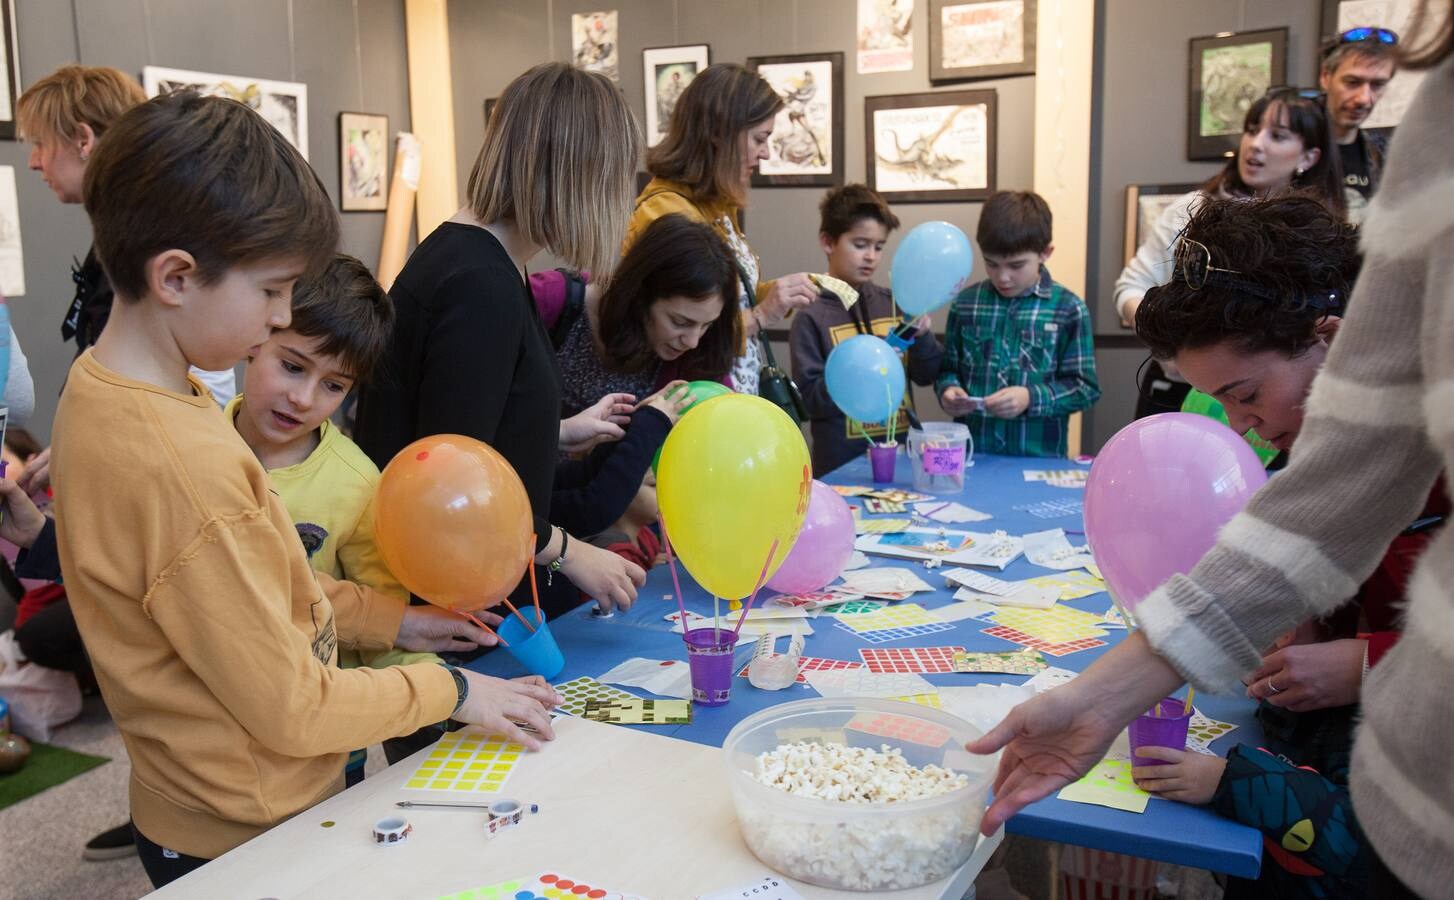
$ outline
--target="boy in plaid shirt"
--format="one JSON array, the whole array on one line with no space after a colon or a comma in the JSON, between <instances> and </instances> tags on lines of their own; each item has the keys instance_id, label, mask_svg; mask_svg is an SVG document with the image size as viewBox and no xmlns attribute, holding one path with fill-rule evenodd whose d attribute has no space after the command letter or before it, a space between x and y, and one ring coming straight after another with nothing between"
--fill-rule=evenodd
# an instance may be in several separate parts
<instances>
[{"instance_id":1,"label":"boy in plaid shirt","mask_svg":"<svg viewBox=\"0 0 1454 900\"><path fill-rule=\"evenodd\" d=\"M943 410L970 428L976 450L995 454L1060 457L1067 454L1067 420L1070 413L1088 408L1101 396L1096 375L1089 310L1079 297L1052 279L1044 264L1053 251L1050 210L1043 198L1032 192L997 192L984 204L976 236L989 278L965 289L956 299L948 315L945 347L936 387Z\"/></svg>"}]
</instances>

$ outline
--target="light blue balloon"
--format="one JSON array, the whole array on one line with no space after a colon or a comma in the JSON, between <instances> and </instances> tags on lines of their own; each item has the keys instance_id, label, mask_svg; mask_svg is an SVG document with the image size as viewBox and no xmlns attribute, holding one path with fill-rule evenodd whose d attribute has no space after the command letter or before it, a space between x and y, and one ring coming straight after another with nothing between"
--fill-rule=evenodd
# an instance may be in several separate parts
<instances>
[{"instance_id":1,"label":"light blue balloon","mask_svg":"<svg viewBox=\"0 0 1454 900\"><path fill-rule=\"evenodd\" d=\"M927 313L949 303L969 284L973 268L973 251L969 240L962 230L946 221L931 221L917 226L907 233L895 251L890 274L894 302L911 318Z\"/></svg>"},{"instance_id":2,"label":"light blue balloon","mask_svg":"<svg viewBox=\"0 0 1454 900\"><path fill-rule=\"evenodd\" d=\"M865 423L886 422L902 402L906 388L905 372L900 358L882 338L869 335L858 335L839 344L831 351L825 366L825 381L830 398L849 417Z\"/></svg>"}]
</instances>

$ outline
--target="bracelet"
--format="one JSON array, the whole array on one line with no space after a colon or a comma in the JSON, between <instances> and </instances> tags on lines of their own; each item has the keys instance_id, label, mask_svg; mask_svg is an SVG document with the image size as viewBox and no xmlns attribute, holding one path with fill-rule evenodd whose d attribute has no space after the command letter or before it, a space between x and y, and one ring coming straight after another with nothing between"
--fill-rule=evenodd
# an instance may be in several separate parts
<instances>
[{"instance_id":1,"label":"bracelet","mask_svg":"<svg viewBox=\"0 0 1454 900\"><path fill-rule=\"evenodd\" d=\"M448 671L454 680L457 692L457 701L451 713L451 717L458 713L468 696L469 692L468 682L458 668L451 664L442 661L438 664Z\"/></svg>"},{"instance_id":2,"label":"bracelet","mask_svg":"<svg viewBox=\"0 0 1454 900\"><path fill-rule=\"evenodd\" d=\"M560 553L558 557L547 565L547 588L553 584L553 575L561 570L567 558L566 554L569 538L568 532L561 528L560 532L562 539L562 543Z\"/></svg>"},{"instance_id":3,"label":"bracelet","mask_svg":"<svg viewBox=\"0 0 1454 900\"><path fill-rule=\"evenodd\" d=\"M1370 668L1369 657L1369 651L1370 643L1365 640L1365 647L1363 657L1361 681L1366 682Z\"/></svg>"}]
</instances>

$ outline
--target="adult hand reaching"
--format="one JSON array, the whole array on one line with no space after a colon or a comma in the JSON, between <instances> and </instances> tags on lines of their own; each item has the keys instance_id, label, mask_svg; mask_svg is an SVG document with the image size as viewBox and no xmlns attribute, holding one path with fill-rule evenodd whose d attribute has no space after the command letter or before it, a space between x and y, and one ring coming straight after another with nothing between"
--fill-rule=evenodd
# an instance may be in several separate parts
<instances>
[{"instance_id":1,"label":"adult hand reaching","mask_svg":"<svg viewBox=\"0 0 1454 900\"><path fill-rule=\"evenodd\" d=\"M1359 701L1363 664L1367 648L1367 640L1343 639L1318 643L1289 644L1264 656L1262 664L1248 679L1247 695L1296 712L1350 705Z\"/></svg>"},{"instance_id":2,"label":"adult hand reaching","mask_svg":"<svg viewBox=\"0 0 1454 900\"><path fill-rule=\"evenodd\" d=\"M461 669L470 690L463 704L452 718L463 723L487 727L489 733L502 735L512 742L521 744L533 751L541 750L542 740L554 740L554 733L550 721L549 711L563 700L541 677L532 675L511 680L505 680ZM534 735L521 728L522 723L534 729Z\"/></svg>"},{"instance_id":3,"label":"adult hand reaching","mask_svg":"<svg viewBox=\"0 0 1454 900\"><path fill-rule=\"evenodd\" d=\"M615 609L628 610L636 599L637 589L645 583L645 573L640 567L616 554L584 542L572 540L561 571L577 588L596 600L602 612L610 613Z\"/></svg>"},{"instance_id":4,"label":"adult hand reaching","mask_svg":"<svg viewBox=\"0 0 1454 900\"><path fill-rule=\"evenodd\" d=\"M480 646L494 646L498 639L461 615L432 606L408 606L405 611L394 645L401 649L418 652L468 652ZM490 627L500 624L501 616L490 612L480 611L472 614Z\"/></svg>"},{"instance_id":5,"label":"adult hand reaching","mask_svg":"<svg viewBox=\"0 0 1454 900\"><path fill-rule=\"evenodd\" d=\"M561 450L571 453L585 452L601 442L620 440L625 434L624 427L628 424L636 402L635 396L627 393L612 393L604 396L594 404L571 417L561 421L558 443Z\"/></svg>"},{"instance_id":6,"label":"adult hand reaching","mask_svg":"<svg viewBox=\"0 0 1454 900\"><path fill-rule=\"evenodd\" d=\"M772 327L779 324L794 311L808 306L817 299L819 292L817 287L805 273L796 273L775 279L769 292L758 304L759 315L765 327Z\"/></svg>"}]
</instances>

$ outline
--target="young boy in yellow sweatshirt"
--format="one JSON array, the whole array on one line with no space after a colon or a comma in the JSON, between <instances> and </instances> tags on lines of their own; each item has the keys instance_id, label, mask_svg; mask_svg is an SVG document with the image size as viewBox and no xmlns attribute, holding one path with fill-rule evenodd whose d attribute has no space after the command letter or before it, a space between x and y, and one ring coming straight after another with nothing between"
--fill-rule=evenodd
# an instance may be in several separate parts
<instances>
[{"instance_id":1,"label":"young boy in yellow sweatshirt","mask_svg":"<svg viewBox=\"0 0 1454 900\"><path fill-rule=\"evenodd\" d=\"M132 108L114 124L88 164L83 192L99 258L117 293L113 313L98 343L73 363L56 418L53 466L57 534L68 595L103 693L132 760L131 811L141 859L154 885L163 885L338 791L346 752L450 717L487 726L535 748L540 744L515 723L524 721L549 740L554 691L540 679L505 681L433 664L340 670L337 648L434 650L489 637L440 609L406 607L396 598L314 572L263 467L187 368L227 369L288 324L294 282L332 259L339 228L325 189L294 148L258 114L234 101L180 92Z\"/></svg>"},{"instance_id":2,"label":"young boy in yellow sweatshirt","mask_svg":"<svg viewBox=\"0 0 1454 900\"><path fill-rule=\"evenodd\" d=\"M244 379L244 391L227 404L224 411L268 473L269 480L292 517L312 568L335 578L352 581L405 600L409 594L388 569L374 540L373 499L381 472L347 436L329 421L354 385L370 376L387 342L394 316L391 300L360 260L338 253L323 271L300 280L293 294L290 327L275 333L250 356ZM439 656L396 649L363 652L340 647L339 666L349 668L363 664L375 668L421 662L440 663ZM395 737L383 743L391 763L441 735L440 729L424 728L415 741ZM350 786L362 779L367 751L358 748L349 755L344 778ZM489 624L497 624L499 617L485 611L478 616Z\"/></svg>"}]
</instances>

